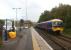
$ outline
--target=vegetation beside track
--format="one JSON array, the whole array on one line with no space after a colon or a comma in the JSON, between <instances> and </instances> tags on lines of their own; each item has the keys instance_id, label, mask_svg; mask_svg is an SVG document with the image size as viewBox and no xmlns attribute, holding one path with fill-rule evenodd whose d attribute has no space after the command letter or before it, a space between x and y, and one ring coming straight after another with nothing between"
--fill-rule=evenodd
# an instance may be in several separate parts
<instances>
[{"instance_id":1,"label":"vegetation beside track","mask_svg":"<svg viewBox=\"0 0 71 50\"><path fill-rule=\"evenodd\" d=\"M71 37L71 28L67 29L64 30L64 35Z\"/></svg>"}]
</instances>

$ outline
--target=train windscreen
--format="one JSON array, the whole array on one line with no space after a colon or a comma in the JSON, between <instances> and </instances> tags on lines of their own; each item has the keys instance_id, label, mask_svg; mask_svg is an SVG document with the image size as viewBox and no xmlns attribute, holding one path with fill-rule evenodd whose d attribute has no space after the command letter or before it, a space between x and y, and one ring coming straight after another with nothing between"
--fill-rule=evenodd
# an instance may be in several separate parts
<instances>
[{"instance_id":1,"label":"train windscreen","mask_svg":"<svg viewBox=\"0 0 71 50\"><path fill-rule=\"evenodd\" d=\"M63 27L63 22L53 22L53 26L58 26Z\"/></svg>"},{"instance_id":2,"label":"train windscreen","mask_svg":"<svg viewBox=\"0 0 71 50\"><path fill-rule=\"evenodd\" d=\"M57 26L58 25L59 26L63 26L63 22L58 22Z\"/></svg>"}]
</instances>

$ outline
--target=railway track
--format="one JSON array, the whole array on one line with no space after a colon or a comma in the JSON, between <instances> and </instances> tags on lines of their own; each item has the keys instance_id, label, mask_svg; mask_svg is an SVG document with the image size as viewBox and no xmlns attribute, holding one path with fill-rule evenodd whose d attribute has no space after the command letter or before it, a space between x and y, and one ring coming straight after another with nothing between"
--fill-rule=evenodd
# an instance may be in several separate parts
<instances>
[{"instance_id":1,"label":"railway track","mask_svg":"<svg viewBox=\"0 0 71 50\"><path fill-rule=\"evenodd\" d=\"M71 37L69 36L67 36L63 34L60 35L69 39L71 39Z\"/></svg>"},{"instance_id":2,"label":"railway track","mask_svg":"<svg viewBox=\"0 0 71 50\"><path fill-rule=\"evenodd\" d=\"M54 50L63 50L63 47L59 46L56 42L55 44L54 41L50 39L48 35L46 34L47 33L42 30L36 28L36 30L46 41Z\"/></svg>"},{"instance_id":3,"label":"railway track","mask_svg":"<svg viewBox=\"0 0 71 50\"><path fill-rule=\"evenodd\" d=\"M71 43L70 43L66 40L63 38L60 37L62 36L58 36L48 35L51 39L52 40L60 46L64 48L64 50L71 50L71 44L70 46Z\"/></svg>"},{"instance_id":4,"label":"railway track","mask_svg":"<svg viewBox=\"0 0 71 50\"><path fill-rule=\"evenodd\" d=\"M57 37L59 38L70 43L71 43L71 38L68 37L63 35L61 35Z\"/></svg>"},{"instance_id":5,"label":"railway track","mask_svg":"<svg viewBox=\"0 0 71 50\"><path fill-rule=\"evenodd\" d=\"M49 39L51 41L53 41L53 45L52 45L49 43L51 45L54 50L67 50L71 50L71 45L70 45L71 43L71 39L66 37L62 35L56 36L49 34L45 31L38 29L36 29L43 38L47 41L48 44L48 40L47 39ZM54 47L53 46L57 45L58 46ZM38 30L39 30L40 31L38 31ZM58 48L59 49L57 49L57 48Z\"/></svg>"}]
</instances>

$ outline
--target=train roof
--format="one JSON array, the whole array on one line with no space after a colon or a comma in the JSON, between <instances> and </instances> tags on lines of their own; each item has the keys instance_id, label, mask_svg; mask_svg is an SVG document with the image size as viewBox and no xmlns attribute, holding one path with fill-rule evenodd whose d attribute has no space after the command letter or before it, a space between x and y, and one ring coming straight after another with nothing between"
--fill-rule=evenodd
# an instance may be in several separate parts
<instances>
[{"instance_id":1,"label":"train roof","mask_svg":"<svg viewBox=\"0 0 71 50\"><path fill-rule=\"evenodd\" d=\"M53 20L49 20L52 21L63 21L60 19L51 19Z\"/></svg>"},{"instance_id":2,"label":"train roof","mask_svg":"<svg viewBox=\"0 0 71 50\"><path fill-rule=\"evenodd\" d=\"M44 21L46 22L37 23L40 24L48 22L52 22L50 21Z\"/></svg>"},{"instance_id":3,"label":"train roof","mask_svg":"<svg viewBox=\"0 0 71 50\"><path fill-rule=\"evenodd\" d=\"M47 22L51 22L60 21L64 22L60 19L53 19L51 20L39 23L38 24L46 23Z\"/></svg>"}]
</instances>

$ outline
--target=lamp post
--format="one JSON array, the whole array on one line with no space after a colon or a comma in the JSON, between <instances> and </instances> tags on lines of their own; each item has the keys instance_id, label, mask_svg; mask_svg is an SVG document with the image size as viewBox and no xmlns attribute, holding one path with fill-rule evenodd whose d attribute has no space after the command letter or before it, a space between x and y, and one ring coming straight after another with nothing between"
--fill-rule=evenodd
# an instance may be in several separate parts
<instances>
[{"instance_id":1,"label":"lamp post","mask_svg":"<svg viewBox=\"0 0 71 50\"><path fill-rule=\"evenodd\" d=\"M25 6L26 10L25 8L26 12L26 20L28 20L28 16L27 11L28 10L27 7L28 7L27 0L25 0Z\"/></svg>"},{"instance_id":2,"label":"lamp post","mask_svg":"<svg viewBox=\"0 0 71 50\"><path fill-rule=\"evenodd\" d=\"M16 27L17 25L17 12L18 14L17 10L22 8L14 8L12 9L16 10Z\"/></svg>"}]
</instances>

